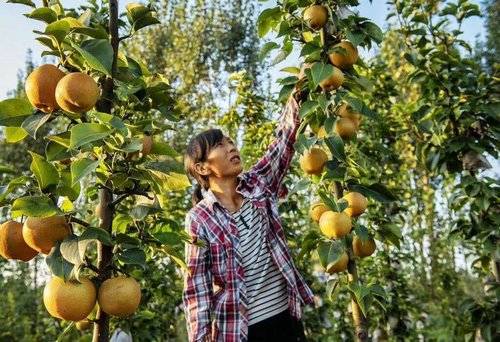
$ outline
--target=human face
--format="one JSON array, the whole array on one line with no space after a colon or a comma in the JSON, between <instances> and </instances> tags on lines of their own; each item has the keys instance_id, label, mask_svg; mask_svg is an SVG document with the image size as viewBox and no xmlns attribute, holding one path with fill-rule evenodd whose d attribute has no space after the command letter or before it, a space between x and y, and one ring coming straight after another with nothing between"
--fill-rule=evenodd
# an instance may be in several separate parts
<instances>
[{"instance_id":1,"label":"human face","mask_svg":"<svg viewBox=\"0 0 500 342\"><path fill-rule=\"evenodd\" d=\"M243 170L243 165L240 158L240 154L233 141L228 137L224 136L222 140L214 147L210 151L205 162L197 163L196 168L199 173L204 176L212 176L217 178L234 177L241 173Z\"/></svg>"}]
</instances>

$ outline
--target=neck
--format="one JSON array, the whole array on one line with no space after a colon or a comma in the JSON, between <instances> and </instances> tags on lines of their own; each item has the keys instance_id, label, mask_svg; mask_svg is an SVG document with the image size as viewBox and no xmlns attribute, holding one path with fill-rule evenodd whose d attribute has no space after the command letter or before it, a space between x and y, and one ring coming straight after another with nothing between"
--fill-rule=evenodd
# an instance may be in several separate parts
<instances>
[{"instance_id":1,"label":"neck","mask_svg":"<svg viewBox=\"0 0 500 342\"><path fill-rule=\"evenodd\" d=\"M215 178L209 178L209 184L210 188L219 201L223 203L234 203L240 195L236 191L238 183L238 179L234 176L235 177Z\"/></svg>"}]
</instances>

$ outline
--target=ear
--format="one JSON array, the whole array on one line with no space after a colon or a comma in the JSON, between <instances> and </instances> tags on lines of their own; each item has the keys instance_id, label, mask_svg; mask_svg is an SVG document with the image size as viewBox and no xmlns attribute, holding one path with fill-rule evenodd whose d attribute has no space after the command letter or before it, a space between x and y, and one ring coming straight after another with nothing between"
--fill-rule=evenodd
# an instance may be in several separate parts
<instances>
[{"instance_id":1,"label":"ear","mask_svg":"<svg viewBox=\"0 0 500 342\"><path fill-rule=\"evenodd\" d=\"M210 174L210 170L207 166L206 163L202 162L199 162L194 165L194 167L195 171L199 174L203 176L207 176Z\"/></svg>"}]
</instances>

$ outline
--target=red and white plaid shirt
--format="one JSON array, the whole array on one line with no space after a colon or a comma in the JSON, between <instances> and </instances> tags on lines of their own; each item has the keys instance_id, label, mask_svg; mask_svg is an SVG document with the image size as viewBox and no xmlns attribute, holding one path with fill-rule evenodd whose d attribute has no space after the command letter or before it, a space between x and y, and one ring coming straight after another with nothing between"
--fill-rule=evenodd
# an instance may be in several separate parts
<instances>
[{"instance_id":1,"label":"red and white plaid shirt","mask_svg":"<svg viewBox=\"0 0 500 342\"><path fill-rule=\"evenodd\" d=\"M198 247L186 243L186 263L191 273L186 272L183 293L183 303L187 322L189 341L219 341L230 342L247 341L248 331L247 296L244 278L244 273L239 246L240 242L236 223L229 211L220 204L212 191L208 189L203 200L187 213L185 225L186 230L192 237L194 242L202 241L205 247ZM301 305L307 305L313 301L313 293L297 270L293 262L290 249L287 244L284 231L279 217L277 200L282 181L288 170L294 154L293 146L300 121L298 115L298 105L294 97L290 95L284 114L276 131L277 137L270 145L265 156L248 171L238 176L239 182L236 191L250 199L260 212L269 219L269 230L263 243L267 243L271 256L287 282L290 314L299 319L301 318Z\"/></svg>"}]
</instances>

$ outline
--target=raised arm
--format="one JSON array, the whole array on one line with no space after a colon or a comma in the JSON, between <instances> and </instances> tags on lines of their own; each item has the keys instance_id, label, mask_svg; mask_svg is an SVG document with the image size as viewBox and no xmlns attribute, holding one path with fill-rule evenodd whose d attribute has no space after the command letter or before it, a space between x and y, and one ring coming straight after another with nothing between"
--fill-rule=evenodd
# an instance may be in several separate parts
<instances>
[{"instance_id":1,"label":"raised arm","mask_svg":"<svg viewBox=\"0 0 500 342\"><path fill-rule=\"evenodd\" d=\"M204 237L201 224L194 219L188 214L186 217L185 229L191 236L195 243L201 240L205 243L205 247L198 247L190 244L186 244L185 254L186 264L190 272L185 277L183 292L182 296L187 324L188 334L190 342L199 341L210 341L211 331L211 319L213 295L212 278L210 267L210 260L208 252L208 245L207 241Z\"/></svg>"},{"instance_id":2,"label":"raised arm","mask_svg":"<svg viewBox=\"0 0 500 342\"><path fill-rule=\"evenodd\" d=\"M276 130L276 137L269 146L265 155L251 168L250 172L256 173L265 179L272 193L276 196L284 177L289 169L291 161L295 152L293 146L298 128L300 124L300 120L298 116L299 104L292 93L287 102L285 108L280 118L280 122Z\"/></svg>"}]
</instances>

